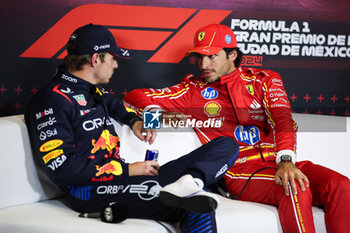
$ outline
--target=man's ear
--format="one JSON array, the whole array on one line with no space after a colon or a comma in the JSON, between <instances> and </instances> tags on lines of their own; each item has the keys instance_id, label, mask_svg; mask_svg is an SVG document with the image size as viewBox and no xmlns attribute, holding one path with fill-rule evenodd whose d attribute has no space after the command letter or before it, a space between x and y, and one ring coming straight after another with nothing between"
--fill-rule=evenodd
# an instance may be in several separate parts
<instances>
[{"instance_id":1,"label":"man's ear","mask_svg":"<svg viewBox=\"0 0 350 233\"><path fill-rule=\"evenodd\" d=\"M99 54L97 53L93 53L95 54L92 54L90 62L90 64L93 68L99 61Z\"/></svg>"},{"instance_id":2,"label":"man's ear","mask_svg":"<svg viewBox=\"0 0 350 233\"><path fill-rule=\"evenodd\" d=\"M230 52L229 55L229 60L233 62L235 61L238 55L237 50L234 50Z\"/></svg>"}]
</instances>

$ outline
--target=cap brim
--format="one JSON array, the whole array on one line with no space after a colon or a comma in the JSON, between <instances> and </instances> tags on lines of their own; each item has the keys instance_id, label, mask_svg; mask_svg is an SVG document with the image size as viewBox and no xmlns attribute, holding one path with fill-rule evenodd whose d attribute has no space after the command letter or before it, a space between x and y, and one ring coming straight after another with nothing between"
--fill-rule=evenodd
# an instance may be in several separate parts
<instances>
[{"instance_id":1,"label":"cap brim","mask_svg":"<svg viewBox=\"0 0 350 233\"><path fill-rule=\"evenodd\" d=\"M222 47L214 47L202 46L198 46L196 47L192 50L188 51L186 55L188 55L192 53L197 53L205 55L212 55L216 54L224 48Z\"/></svg>"},{"instance_id":2,"label":"cap brim","mask_svg":"<svg viewBox=\"0 0 350 233\"><path fill-rule=\"evenodd\" d=\"M117 46L116 50L112 51L111 54L113 54L113 55L123 59L131 59L131 54L129 50L118 47Z\"/></svg>"}]
</instances>

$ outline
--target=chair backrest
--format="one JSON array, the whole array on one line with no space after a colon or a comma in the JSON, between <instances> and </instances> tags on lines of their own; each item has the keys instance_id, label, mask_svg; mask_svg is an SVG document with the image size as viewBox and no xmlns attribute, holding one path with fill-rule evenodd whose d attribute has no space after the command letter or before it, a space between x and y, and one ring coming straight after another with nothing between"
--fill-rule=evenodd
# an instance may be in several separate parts
<instances>
[{"instance_id":1,"label":"chair backrest","mask_svg":"<svg viewBox=\"0 0 350 233\"><path fill-rule=\"evenodd\" d=\"M297 146L297 161L305 160L309 160L314 163L330 168L350 178L350 117L304 114L293 114L294 120L298 123Z\"/></svg>"},{"instance_id":2,"label":"chair backrest","mask_svg":"<svg viewBox=\"0 0 350 233\"><path fill-rule=\"evenodd\" d=\"M16 116L0 117L0 185L1 189L0 194L0 209L21 204L31 203L54 198L62 195L58 188L50 181L40 168L38 169L37 163L33 156L29 138L23 115L14 115ZM159 152L159 163L163 164L170 160L175 159L187 153L201 145L193 130L188 130L187 132L173 133L178 131L171 129L169 131L159 133L156 142L151 146L143 142L136 138L128 126L122 125L113 120L114 125L121 140L121 155L127 162L144 161L146 149L157 149Z\"/></svg>"},{"instance_id":3,"label":"chair backrest","mask_svg":"<svg viewBox=\"0 0 350 233\"><path fill-rule=\"evenodd\" d=\"M36 163L33 157L28 134L23 115L14 115L16 116L0 117L0 185L1 189L0 194L0 209L11 206L35 202L49 199L61 196L62 194L56 186L50 182L44 173L39 169L37 169ZM310 160L315 163L328 167L350 177L350 117L341 117L323 116L299 114L292 114L299 125L297 155L298 153L298 161L303 160ZM168 129L163 132L159 132L155 143L151 146L141 141L135 137L129 127L114 121L115 127L121 140L121 155L127 162L144 161L146 149L155 149L159 151L159 156L158 160L161 165L171 160L186 154L200 146L201 144L196 135L192 129L187 129L185 133L180 129Z\"/></svg>"},{"instance_id":4,"label":"chair backrest","mask_svg":"<svg viewBox=\"0 0 350 233\"><path fill-rule=\"evenodd\" d=\"M36 169L35 161L33 159L29 138L23 115L15 115L17 116L4 117L0 118L0 183L1 190L0 193L0 209L11 206L35 202L50 199L62 195L58 188L49 181L45 174L40 170Z\"/></svg>"}]
</instances>

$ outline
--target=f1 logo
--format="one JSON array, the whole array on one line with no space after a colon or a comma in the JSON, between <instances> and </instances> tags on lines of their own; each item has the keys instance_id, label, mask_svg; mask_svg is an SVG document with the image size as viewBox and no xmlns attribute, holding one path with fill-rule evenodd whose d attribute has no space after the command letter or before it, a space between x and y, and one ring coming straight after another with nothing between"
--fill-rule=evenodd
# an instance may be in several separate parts
<instances>
[{"instance_id":1,"label":"f1 logo","mask_svg":"<svg viewBox=\"0 0 350 233\"><path fill-rule=\"evenodd\" d=\"M161 117L160 119L161 113L160 114L158 109L157 111L143 112L143 128L148 129L160 129L161 127Z\"/></svg>"},{"instance_id":2,"label":"f1 logo","mask_svg":"<svg viewBox=\"0 0 350 233\"><path fill-rule=\"evenodd\" d=\"M47 58L51 58L55 57L62 60L66 54L64 47L69 37L74 30L79 27L89 23L104 25L108 25L108 27L115 37L119 46L131 50L142 50L155 51L155 53L149 58L147 62L163 63L179 63L183 58L185 53L193 48L193 36L198 29L203 26L212 23L219 23L229 15L232 11L218 10L202 10L182 8L178 8L135 6L104 4L89 4L80 6L70 11L27 49L20 57Z\"/></svg>"}]
</instances>

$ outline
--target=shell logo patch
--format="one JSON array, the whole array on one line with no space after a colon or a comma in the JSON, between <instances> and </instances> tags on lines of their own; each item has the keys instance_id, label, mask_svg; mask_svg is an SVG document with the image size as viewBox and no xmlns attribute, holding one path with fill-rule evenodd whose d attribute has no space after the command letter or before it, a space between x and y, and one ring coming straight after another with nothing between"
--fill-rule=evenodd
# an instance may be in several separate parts
<instances>
[{"instance_id":1,"label":"shell logo patch","mask_svg":"<svg viewBox=\"0 0 350 233\"><path fill-rule=\"evenodd\" d=\"M207 102L204 107L204 111L208 117L212 117L220 115L221 109L222 111L222 107L218 103L214 101L209 101L211 102Z\"/></svg>"}]
</instances>

